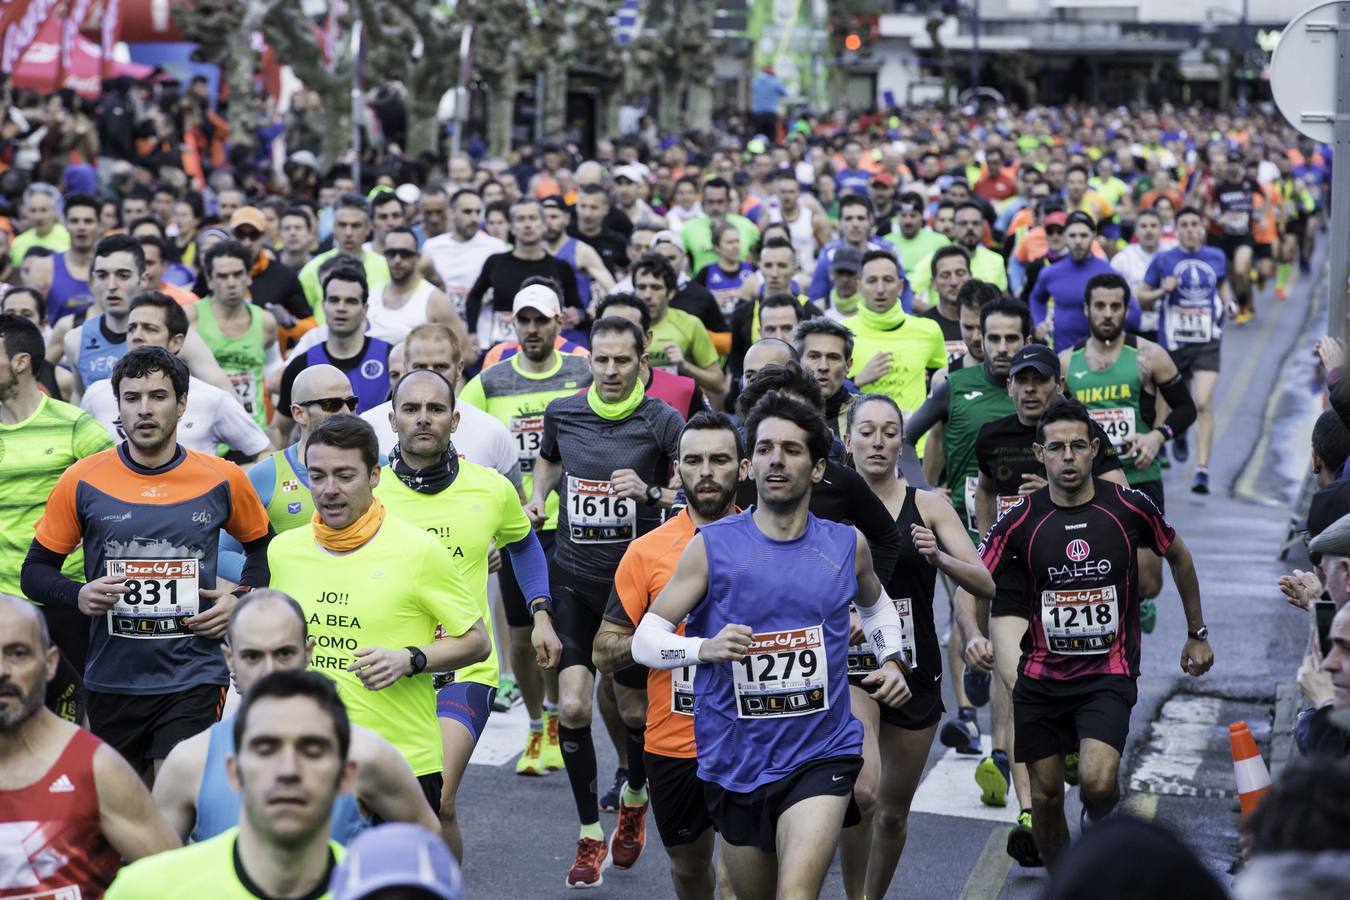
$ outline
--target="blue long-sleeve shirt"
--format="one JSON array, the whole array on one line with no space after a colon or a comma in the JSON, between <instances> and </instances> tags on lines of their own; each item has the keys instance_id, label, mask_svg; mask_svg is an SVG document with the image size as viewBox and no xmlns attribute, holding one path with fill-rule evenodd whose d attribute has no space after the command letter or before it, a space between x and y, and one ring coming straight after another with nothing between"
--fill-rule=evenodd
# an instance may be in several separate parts
<instances>
[{"instance_id":1,"label":"blue long-sleeve shirt","mask_svg":"<svg viewBox=\"0 0 1350 900\"><path fill-rule=\"evenodd\" d=\"M808 299L815 303L827 299L833 287L832 266L834 252L845 243L842 239L835 239L823 247L819 256L807 290ZM903 266L896 255L895 246L887 241L875 238L869 238L863 252L865 254L873 250L884 250L896 257L900 276L905 281L901 298L902 307L907 313L912 310L912 292Z\"/></svg>"},{"instance_id":2,"label":"blue long-sleeve shirt","mask_svg":"<svg viewBox=\"0 0 1350 900\"><path fill-rule=\"evenodd\" d=\"M1045 268L1039 275L1030 298L1030 305L1034 323L1038 327L1047 318L1049 301L1054 302L1052 347L1059 352L1090 336L1085 310L1085 289L1089 280L1099 274L1110 274L1114 271L1106 260L1090 255L1080 263L1069 256ZM1131 294L1126 316L1125 330L1138 331L1141 309L1135 297Z\"/></svg>"}]
</instances>

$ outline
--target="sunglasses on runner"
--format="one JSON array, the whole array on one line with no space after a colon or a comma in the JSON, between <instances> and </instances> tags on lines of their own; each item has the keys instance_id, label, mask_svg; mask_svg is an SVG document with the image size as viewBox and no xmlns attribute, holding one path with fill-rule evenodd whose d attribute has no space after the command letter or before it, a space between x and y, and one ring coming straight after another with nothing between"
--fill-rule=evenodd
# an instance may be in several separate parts
<instances>
[{"instance_id":1,"label":"sunglasses on runner","mask_svg":"<svg viewBox=\"0 0 1350 900\"><path fill-rule=\"evenodd\" d=\"M383 253L386 257L398 259L406 259L418 256L417 250L394 248L386 248Z\"/></svg>"},{"instance_id":2,"label":"sunglasses on runner","mask_svg":"<svg viewBox=\"0 0 1350 900\"><path fill-rule=\"evenodd\" d=\"M318 405L323 412L331 414L339 412L344 406L350 411L355 412L360 400L355 396L348 396L344 398L324 398L306 401L297 404L303 407Z\"/></svg>"}]
</instances>

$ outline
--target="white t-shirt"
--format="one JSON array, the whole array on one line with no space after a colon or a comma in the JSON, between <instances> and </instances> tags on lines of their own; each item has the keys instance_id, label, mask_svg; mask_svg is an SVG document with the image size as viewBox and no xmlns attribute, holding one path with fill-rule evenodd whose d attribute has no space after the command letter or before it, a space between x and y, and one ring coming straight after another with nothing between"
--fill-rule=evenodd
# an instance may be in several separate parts
<instances>
[{"instance_id":1,"label":"white t-shirt","mask_svg":"<svg viewBox=\"0 0 1350 900\"><path fill-rule=\"evenodd\" d=\"M499 420L467 403L456 403L455 409L460 415L458 428L453 432L452 441L461 458L482 466L496 470L517 486L522 484L516 445L509 431ZM393 401L388 401L363 413L359 416L373 426L379 442L380 453L387 457L397 441L397 435L389 421Z\"/></svg>"},{"instance_id":2,"label":"white t-shirt","mask_svg":"<svg viewBox=\"0 0 1350 900\"><path fill-rule=\"evenodd\" d=\"M444 285L445 291L457 312L463 317L465 297L476 281L487 258L493 254L505 252L510 249L506 243L480 230L468 241L459 241L449 232L427 239L422 248L422 252L431 262Z\"/></svg>"},{"instance_id":3,"label":"white t-shirt","mask_svg":"<svg viewBox=\"0 0 1350 900\"><path fill-rule=\"evenodd\" d=\"M1128 245L1112 259L1110 265L1130 286L1132 293L1137 291L1156 253L1147 253L1138 243ZM1141 310L1140 331L1157 332L1159 325L1159 313L1156 307L1152 310Z\"/></svg>"},{"instance_id":4,"label":"white t-shirt","mask_svg":"<svg viewBox=\"0 0 1350 900\"><path fill-rule=\"evenodd\" d=\"M233 450L252 457L271 447L267 436L233 395L190 375L188 398L185 412L178 424L177 440L184 448L215 456L219 444L224 444ZM83 396L81 407L106 427L116 442L124 440L118 406L113 392L111 379L103 379L89 386Z\"/></svg>"}]
</instances>

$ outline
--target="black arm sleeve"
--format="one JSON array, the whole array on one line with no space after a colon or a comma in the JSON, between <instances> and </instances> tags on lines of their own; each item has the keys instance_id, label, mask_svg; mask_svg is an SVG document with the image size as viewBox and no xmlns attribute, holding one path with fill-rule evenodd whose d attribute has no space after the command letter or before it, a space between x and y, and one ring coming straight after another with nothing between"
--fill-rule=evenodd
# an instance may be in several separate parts
<instances>
[{"instance_id":1,"label":"black arm sleeve","mask_svg":"<svg viewBox=\"0 0 1350 900\"><path fill-rule=\"evenodd\" d=\"M501 254L495 254L486 260L475 282L467 294L465 300L465 309L466 327L471 335L477 334L478 322L482 302L492 283L492 274L495 268L495 259Z\"/></svg>"},{"instance_id":2,"label":"black arm sleeve","mask_svg":"<svg viewBox=\"0 0 1350 900\"><path fill-rule=\"evenodd\" d=\"M906 421L904 431L904 440L907 445L913 446L939 422L944 422L948 419L950 404L950 391L949 382L945 380L934 388L921 406Z\"/></svg>"},{"instance_id":3,"label":"black arm sleeve","mask_svg":"<svg viewBox=\"0 0 1350 900\"><path fill-rule=\"evenodd\" d=\"M78 595L82 584L66 577L60 572L68 555L49 550L34 538L21 568L20 587L26 597L44 604L78 609Z\"/></svg>"},{"instance_id":4,"label":"black arm sleeve","mask_svg":"<svg viewBox=\"0 0 1350 900\"><path fill-rule=\"evenodd\" d=\"M1165 384L1159 386L1159 390L1164 400L1168 403L1170 410L1164 424L1176 435L1181 434L1194 423L1197 417L1197 410L1183 378L1179 374Z\"/></svg>"},{"instance_id":5,"label":"black arm sleeve","mask_svg":"<svg viewBox=\"0 0 1350 900\"><path fill-rule=\"evenodd\" d=\"M812 490L812 512L824 518L854 524L867 540L871 551L874 571L883 585L889 584L898 561L900 550L899 532L885 505L871 490L864 479L853 470L841 465L829 464L826 471L826 479L833 490L820 490L826 486L824 481Z\"/></svg>"},{"instance_id":6,"label":"black arm sleeve","mask_svg":"<svg viewBox=\"0 0 1350 900\"><path fill-rule=\"evenodd\" d=\"M270 525L268 532L261 538L244 545L245 558L241 575L241 584L254 588L267 587L270 583L270 572L267 551L268 546L277 533Z\"/></svg>"}]
</instances>

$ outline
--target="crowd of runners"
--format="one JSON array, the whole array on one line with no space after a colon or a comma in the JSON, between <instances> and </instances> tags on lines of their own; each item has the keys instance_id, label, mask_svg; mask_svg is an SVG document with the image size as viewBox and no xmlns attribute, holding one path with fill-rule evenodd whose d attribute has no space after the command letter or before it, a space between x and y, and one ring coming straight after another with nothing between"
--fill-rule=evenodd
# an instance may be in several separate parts
<instances>
[{"instance_id":1,"label":"crowd of runners","mask_svg":"<svg viewBox=\"0 0 1350 900\"><path fill-rule=\"evenodd\" d=\"M396 884L456 897L464 848L455 799L489 717L524 705L518 788L527 805L531 779L562 771L575 802L577 845L559 880L586 889L643 855L649 810L679 898L816 897L837 851L851 900L888 896L907 838L907 817L934 740L979 759L970 789L990 806L1017 805L1006 852L1023 867L1058 867L1069 845L1064 785L1079 785L1085 826L1113 812L1144 640L1174 644L1180 672L1200 677L1214 664L1193 559L1164 514L1163 468L1188 466L1191 491L1207 495L1223 330L1273 314L1308 267L1330 185L1325 151L1271 118L1186 109L955 112L924 108L836 125L799 120L768 134L606 139L588 155L551 142L500 158L368 165L363 183L299 150L275 173L214 171L198 183L130 165L134 177L105 180L89 160L64 166L61 185L32 181L0 228L0 833L24 838L0 870L0 896L86 897L259 896L364 896ZM1154 633L1165 563L1184 610L1185 633ZM596 743L612 741L619 771L599 771ZM987 705L992 751L986 754L978 709Z\"/></svg>"}]
</instances>

